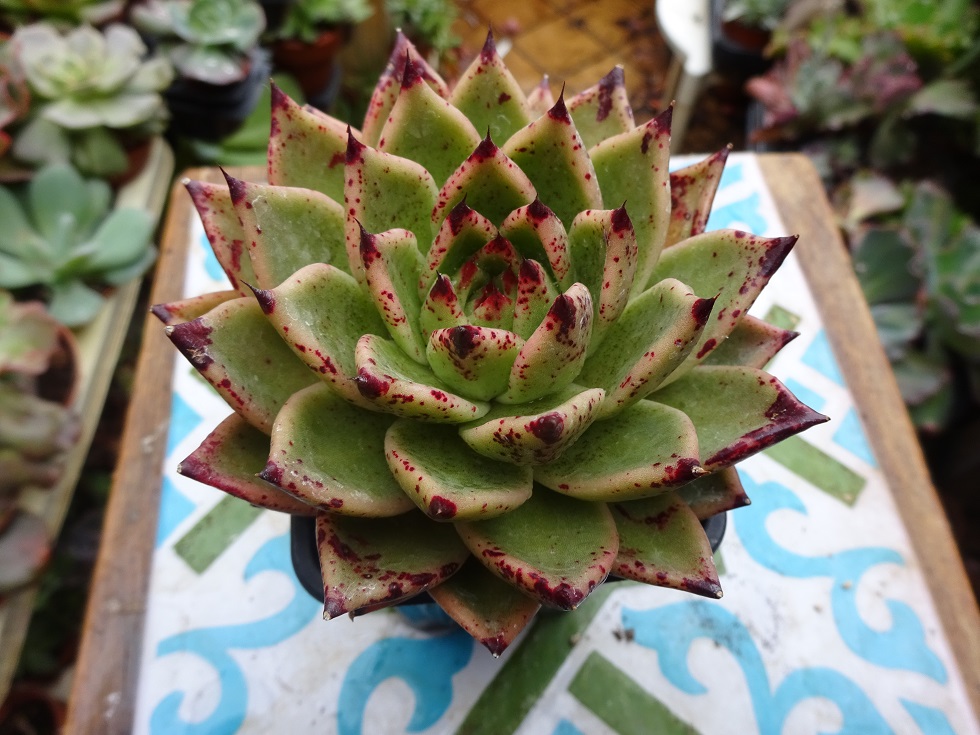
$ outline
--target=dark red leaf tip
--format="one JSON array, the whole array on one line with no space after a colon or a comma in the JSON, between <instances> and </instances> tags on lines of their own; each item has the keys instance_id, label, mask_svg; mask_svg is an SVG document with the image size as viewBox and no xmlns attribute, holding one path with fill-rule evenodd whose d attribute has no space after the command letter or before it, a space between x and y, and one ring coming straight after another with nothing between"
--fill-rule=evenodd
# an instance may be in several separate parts
<instances>
[{"instance_id":1,"label":"dark red leaf tip","mask_svg":"<svg viewBox=\"0 0 980 735\"><path fill-rule=\"evenodd\" d=\"M272 110L288 108L292 100L274 81L270 81L271 103Z\"/></svg>"},{"instance_id":2,"label":"dark red leaf tip","mask_svg":"<svg viewBox=\"0 0 980 735\"><path fill-rule=\"evenodd\" d=\"M455 354L464 359L470 355L481 343L481 332L478 327L470 325L461 325L449 329L448 335L449 345Z\"/></svg>"},{"instance_id":3,"label":"dark red leaf tip","mask_svg":"<svg viewBox=\"0 0 980 735\"><path fill-rule=\"evenodd\" d=\"M265 290L257 288L247 282L242 281L252 292L263 312L268 315L274 312L275 308L275 296L271 290Z\"/></svg>"},{"instance_id":4,"label":"dark red leaf tip","mask_svg":"<svg viewBox=\"0 0 980 735\"><path fill-rule=\"evenodd\" d=\"M246 198L246 182L231 176L222 168L221 171L224 176L227 183L231 200L233 205L237 206L243 203Z\"/></svg>"},{"instance_id":5,"label":"dark red leaf tip","mask_svg":"<svg viewBox=\"0 0 980 735\"><path fill-rule=\"evenodd\" d=\"M406 51L406 57L405 66L402 78L402 89L405 90L423 82L426 74L426 70L423 61Z\"/></svg>"},{"instance_id":6,"label":"dark red leaf tip","mask_svg":"<svg viewBox=\"0 0 980 735\"><path fill-rule=\"evenodd\" d=\"M772 239L768 244L766 252L759 261L760 271L760 275L766 278L770 277L776 272L798 240L799 235L791 235Z\"/></svg>"},{"instance_id":7,"label":"dark red leaf tip","mask_svg":"<svg viewBox=\"0 0 980 735\"><path fill-rule=\"evenodd\" d=\"M474 150L470 157L473 160L484 161L494 157L499 149L497 145L492 141L489 129L486 136Z\"/></svg>"},{"instance_id":8,"label":"dark red leaf tip","mask_svg":"<svg viewBox=\"0 0 980 735\"><path fill-rule=\"evenodd\" d=\"M717 298L716 296L709 298L700 298L692 304L691 312L696 324L700 327L706 324Z\"/></svg>"},{"instance_id":9,"label":"dark red leaf tip","mask_svg":"<svg viewBox=\"0 0 980 735\"><path fill-rule=\"evenodd\" d=\"M659 132L669 134L671 130L673 111L673 103L652 119Z\"/></svg>"},{"instance_id":10,"label":"dark red leaf tip","mask_svg":"<svg viewBox=\"0 0 980 735\"><path fill-rule=\"evenodd\" d=\"M454 235L459 234L465 221L473 211L466 203L466 195L453 207L447 218L451 230Z\"/></svg>"},{"instance_id":11,"label":"dark red leaf tip","mask_svg":"<svg viewBox=\"0 0 980 735\"><path fill-rule=\"evenodd\" d=\"M530 217L537 222L540 222L548 218L553 216L553 212L547 206L543 204L537 196L536 196L533 202L527 205L527 212Z\"/></svg>"},{"instance_id":12,"label":"dark red leaf tip","mask_svg":"<svg viewBox=\"0 0 980 735\"><path fill-rule=\"evenodd\" d=\"M257 475L259 478L276 486L281 487L283 480L283 468L271 461L269 461L263 469Z\"/></svg>"},{"instance_id":13,"label":"dark red leaf tip","mask_svg":"<svg viewBox=\"0 0 980 735\"><path fill-rule=\"evenodd\" d=\"M532 259L524 259L521 263L519 273L519 279L524 282L536 285L544 282L545 276L543 267L536 261Z\"/></svg>"},{"instance_id":14,"label":"dark red leaf tip","mask_svg":"<svg viewBox=\"0 0 980 735\"><path fill-rule=\"evenodd\" d=\"M633 231L633 224L627 212L625 202L621 207L612 211L611 218L611 222L612 228L615 233L619 233L628 230Z\"/></svg>"},{"instance_id":15,"label":"dark red leaf tip","mask_svg":"<svg viewBox=\"0 0 980 735\"><path fill-rule=\"evenodd\" d=\"M348 143L346 151L345 162L351 164L362 162L363 158L363 152L367 146L354 137L351 127L349 125L347 129L348 139Z\"/></svg>"},{"instance_id":16,"label":"dark red leaf tip","mask_svg":"<svg viewBox=\"0 0 980 735\"><path fill-rule=\"evenodd\" d=\"M164 324L168 324L172 315L172 312L169 304L157 304L151 306L149 310L155 316Z\"/></svg>"},{"instance_id":17,"label":"dark red leaf tip","mask_svg":"<svg viewBox=\"0 0 980 735\"><path fill-rule=\"evenodd\" d=\"M571 124L572 120L564 100L564 85L557 101L551 109L547 113L549 117L557 122L568 124Z\"/></svg>"},{"instance_id":18,"label":"dark red leaf tip","mask_svg":"<svg viewBox=\"0 0 980 735\"><path fill-rule=\"evenodd\" d=\"M213 359L208 353L206 348L212 343L210 336L213 328L204 323L203 319L199 318L189 322L167 327L166 334L181 353L199 370L205 370L213 363Z\"/></svg>"},{"instance_id":19,"label":"dark red leaf tip","mask_svg":"<svg viewBox=\"0 0 980 735\"><path fill-rule=\"evenodd\" d=\"M491 64L498 55L493 35L492 28L488 28L488 31L485 42L481 50L480 56L482 64Z\"/></svg>"},{"instance_id":20,"label":"dark red leaf tip","mask_svg":"<svg viewBox=\"0 0 980 735\"><path fill-rule=\"evenodd\" d=\"M427 513L431 518L439 520L448 520L455 517L458 510L456 504L450 500L439 496L435 496L430 500Z\"/></svg>"}]
</instances>

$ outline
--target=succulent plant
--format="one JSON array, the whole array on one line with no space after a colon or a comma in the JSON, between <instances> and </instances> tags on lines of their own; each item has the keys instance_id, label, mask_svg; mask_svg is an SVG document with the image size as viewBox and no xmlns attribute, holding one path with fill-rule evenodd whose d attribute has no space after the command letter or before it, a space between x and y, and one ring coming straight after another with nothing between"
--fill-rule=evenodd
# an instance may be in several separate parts
<instances>
[{"instance_id":1,"label":"succulent plant","mask_svg":"<svg viewBox=\"0 0 980 735\"><path fill-rule=\"evenodd\" d=\"M276 39L295 39L308 43L313 43L324 29L341 25L352 25L367 19L374 12L368 0L293 0L288 5L282 24L273 34Z\"/></svg>"},{"instance_id":2,"label":"succulent plant","mask_svg":"<svg viewBox=\"0 0 980 735\"><path fill-rule=\"evenodd\" d=\"M48 292L50 313L64 325L78 326L92 319L103 303L103 295L91 286L120 285L142 274L156 258L150 240L155 222L149 213L141 209L121 207L110 211L112 196L110 186L100 179L86 179L67 164L52 164L41 169L20 193L0 187L0 219L4 224L0 232L0 288L13 289L40 285Z\"/></svg>"},{"instance_id":3,"label":"succulent plant","mask_svg":"<svg viewBox=\"0 0 980 735\"><path fill-rule=\"evenodd\" d=\"M258 45L260 36L265 28L265 18L261 6L252 0L149 0L133 7L131 14L134 25L149 36L156 38L180 75L188 79L219 85L229 84L244 79L248 73L248 53Z\"/></svg>"},{"instance_id":4,"label":"succulent plant","mask_svg":"<svg viewBox=\"0 0 980 735\"><path fill-rule=\"evenodd\" d=\"M267 508L316 517L326 617L373 610L428 592L447 612L494 653L502 651L541 606L574 609L608 574L719 597L718 578L700 519L747 502L731 464L823 420L761 368L793 335L745 313L797 238L765 238L738 231L702 232L728 151L668 175L671 110L635 127L618 66L594 87L556 103L545 83L525 96L495 50L492 37L452 91L400 36L359 131L274 92L267 183L186 184L233 289L155 307L171 340L235 411L180 465L179 472Z\"/></svg>"},{"instance_id":5,"label":"succulent plant","mask_svg":"<svg viewBox=\"0 0 980 735\"><path fill-rule=\"evenodd\" d=\"M40 20L54 22L64 25L76 25L85 24L102 25L118 15L123 9L125 0L0 0L0 17L14 27Z\"/></svg>"}]
</instances>

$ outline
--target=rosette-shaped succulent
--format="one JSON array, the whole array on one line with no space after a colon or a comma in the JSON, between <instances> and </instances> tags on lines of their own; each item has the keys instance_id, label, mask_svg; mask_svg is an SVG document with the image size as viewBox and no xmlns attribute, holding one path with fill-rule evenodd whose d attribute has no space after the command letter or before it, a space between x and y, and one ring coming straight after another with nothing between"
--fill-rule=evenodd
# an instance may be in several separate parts
<instances>
[{"instance_id":1,"label":"rosette-shaped succulent","mask_svg":"<svg viewBox=\"0 0 980 735\"><path fill-rule=\"evenodd\" d=\"M575 98L553 102L545 85L524 96L490 40L452 90L400 38L359 131L274 93L267 184L228 179L228 187L194 182L187 185L234 290L155 307L172 341L235 410L179 468L182 473L268 508L315 515L327 617L371 610L426 592L495 654L503 650L541 605L571 610L610 575L719 597L718 579L700 519L747 502L731 464L823 419L760 368L792 335L745 314L796 238L767 239L736 231L702 232L727 151L671 176L668 172L669 112L635 127L619 68Z\"/></svg>"}]
</instances>

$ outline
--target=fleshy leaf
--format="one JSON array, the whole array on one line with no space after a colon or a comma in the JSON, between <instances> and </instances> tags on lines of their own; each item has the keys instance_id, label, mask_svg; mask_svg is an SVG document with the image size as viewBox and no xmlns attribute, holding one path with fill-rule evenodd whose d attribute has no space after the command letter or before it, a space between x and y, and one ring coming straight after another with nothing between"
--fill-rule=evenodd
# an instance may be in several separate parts
<instances>
[{"instance_id":1,"label":"fleshy leaf","mask_svg":"<svg viewBox=\"0 0 980 735\"><path fill-rule=\"evenodd\" d=\"M429 291L421 310L419 319L423 337L427 339L436 329L446 329L467 324L467 320L449 276L439 275Z\"/></svg>"},{"instance_id":2,"label":"fleshy leaf","mask_svg":"<svg viewBox=\"0 0 980 735\"><path fill-rule=\"evenodd\" d=\"M548 74L544 74L540 83L527 95L528 107L532 115L543 115L556 104L550 86Z\"/></svg>"},{"instance_id":3,"label":"fleshy leaf","mask_svg":"<svg viewBox=\"0 0 980 735\"><path fill-rule=\"evenodd\" d=\"M633 287L634 295L643 289L648 282L648 277L656 265L662 248L669 220L671 204L668 173L670 132L672 107L644 125L601 142L589 151L602 193L602 206L608 208L618 207L625 202L635 231L638 250L638 260Z\"/></svg>"},{"instance_id":4,"label":"fleshy leaf","mask_svg":"<svg viewBox=\"0 0 980 735\"><path fill-rule=\"evenodd\" d=\"M329 619L367 607L375 608L400 602L441 583L453 575L466 561L468 553L451 526L433 523L423 514L413 511L394 518L364 519L325 513L317 516L317 538L324 589L324 618Z\"/></svg>"},{"instance_id":5,"label":"fleshy leaf","mask_svg":"<svg viewBox=\"0 0 980 735\"><path fill-rule=\"evenodd\" d=\"M445 182L459 164L480 142L480 134L466 116L431 88L424 80L425 68L421 59L414 57L406 62L399 95L381 132L378 149L420 163L437 182Z\"/></svg>"},{"instance_id":6,"label":"fleshy leaf","mask_svg":"<svg viewBox=\"0 0 980 735\"><path fill-rule=\"evenodd\" d=\"M313 108L299 106L272 82L271 127L268 148L268 177L270 185L308 188L322 193L338 203L344 199L344 168L348 139L348 130L345 124ZM352 130L353 135L360 134Z\"/></svg>"},{"instance_id":7,"label":"fleshy leaf","mask_svg":"<svg viewBox=\"0 0 980 735\"><path fill-rule=\"evenodd\" d=\"M696 428L704 468L710 471L736 463L774 444L829 419L799 402L775 377L754 368L727 366L702 366L696 368L682 378L655 392L652 399L678 409L688 415Z\"/></svg>"},{"instance_id":8,"label":"fleshy leaf","mask_svg":"<svg viewBox=\"0 0 980 735\"><path fill-rule=\"evenodd\" d=\"M416 421L398 420L388 429L384 445L388 467L403 491L421 510L434 520L479 520L510 512L530 498L533 482L531 469L503 463L475 454L462 440L455 427L447 425L426 425Z\"/></svg>"},{"instance_id":9,"label":"fleshy leaf","mask_svg":"<svg viewBox=\"0 0 980 735\"><path fill-rule=\"evenodd\" d=\"M568 102L568 109L583 140L587 149L606 139L633 129L635 124L624 81L624 71L622 66L617 65L594 86L578 94Z\"/></svg>"},{"instance_id":10,"label":"fleshy leaf","mask_svg":"<svg viewBox=\"0 0 980 735\"><path fill-rule=\"evenodd\" d=\"M556 461L535 468L535 480L561 493L588 501L623 501L652 496L670 487L681 485L704 473L699 461L699 443L694 424L682 411L650 401L641 401L609 419L597 422Z\"/></svg>"},{"instance_id":11,"label":"fleshy leaf","mask_svg":"<svg viewBox=\"0 0 980 735\"><path fill-rule=\"evenodd\" d=\"M232 202L241 222L258 287L269 290L281 284L295 272L310 263L325 263L350 272L344 240L344 215L342 206L325 195L313 190L251 183L227 177Z\"/></svg>"},{"instance_id":12,"label":"fleshy leaf","mask_svg":"<svg viewBox=\"0 0 980 735\"><path fill-rule=\"evenodd\" d=\"M344 202L347 214L345 235L351 271L360 282L364 279L359 252L361 227L369 232L382 232L397 228L409 229L415 235L420 248L427 248L432 239L433 228L429 218L439 191L432 177L419 163L365 146L350 136L346 157Z\"/></svg>"},{"instance_id":13,"label":"fleshy leaf","mask_svg":"<svg viewBox=\"0 0 980 735\"><path fill-rule=\"evenodd\" d=\"M361 229L360 255L367 287L392 338L405 354L424 365L426 345L421 333L419 318L421 306L417 285L423 266L423 259L414 236L409 230L395 229L378 234L372 234Z\"/></svg>"},{"instance_id":14,"label":"fleshy leaf","mask_svg":"<svg viewBox=\"0 0 980 735\"><path fill-rule=\"evenodd\" d=\"M356 374L355 349L358 339L365 334L387 334L386 327L371 299L352 277L330 265L314 263L298 271L277 288L269 291L257 291L255 295L266 316L281 338L275 341L288 345L301 360L323 380L331 383L334 389L348 401L366 407L373 405L362 397L354 380Z\"/></svg>"},{"instance_id":15,"label":"fleshy leaf","mask_svg":"<svg viewBox=\"0 0 980 735\"><path fill-rule=\"evenodd\" d=\"M536 260L526 259L521 264L518 278L517 293L512 330L522 338L527 339L543 321L558 294L541 265Z\"/></svg>"},{"instance_id":16,"label":"fleshy leaf","mask_svg":"<svg viewBox=\"0 0 980 735\"><path fill-rule=\"evenodd\" d=\"M564 226L555 214L538 200L519 208L510 213L500 226L501 232L525 258L535 260L549 268L551 275L562 288L567 288L572 284L571 267L568 251L568 236Z\"/></svg>"},{"instance_id":17,"label":"fleshy leaf","mask_svg":"<svg viewBox=\"0 0 980 735\"><path fill-rule=\"evenodd\" d=\"M445 181L440 191L432 216L433 222L439 224L462 200L498 226L511 211L534 200L537 195L534 186L524 172L487 136L472 151Z\"/></svg>"},{"instance_id":18,"label":"fleshy leaf","mask_svg":"<svg viewBox=\"0 0 980 735\"><path fill-rule=\"evenodd\" d=\"M531 499L510 513L486 521L457 523L456 528L469 550L483 565L499 577L534 597L547 607L569 610L576 608L608 575L618 550L618 538L611 513L604 504L582 502L536 487Z\"/></svg>"},{"instance_id":19,"label":"fleshy leaf","mask_svg":"<svg viewBox=\"0 0 980 735\"><path fill-rule=\"evenodd\" d=\"M491 281L486 284L479 294L475 298L472 304L471 322L475 325L504 330L511 330L513 322L514 305L512 299L498 288L495 282Z\"/></svg>"},{"instance_id":20,"label":"fleshy leaf","mask_svg":"<svg viewBox=\"0 0 980 735\"><path fill-rule=\"evenodd\" d=\"M196 319L221 304L240 296L239 292L235 290L226 290L207 293L178 301L162 304L153 305L150 310L161 321L166 325L171 325Z\"/></svg>"},{"instance_id":21,"label":"fleshy leaf","mask_svg":"<svg viewBox=\"0 0 980 735\"><path fill-rule=\"evenodd\" d=\"M427 294L439 273L456 274L468 260L498 234L494 225L485 217L468 206L465 201L460 201L442 223L427 255L426 266L419 281L419 291ZM456 282L457 294L464 299L469 287L466 283L462 289L458 288L461 284Z\"/></svg>"},{"instance_id":22,"label":"fleshy leaf","mask_svg":"<svg viewBox=\"0 0 980 735\"><path fill-rule=\"evenodd\" d=\"M557 215L562 222L570 223L579 212L602 207L602 201L596 172L563 100L559 100L549 111L513 135L504 145L502 149L530 179L541 201Z\"/></svg>"},{"instance_id":23,"label":"fleshy leaf","mask_svg":"<svg viewBox=\"0 0 980 735\"><path fill-rule=\"evenodd\" d=\"M601 344L607 329L618 320L627 304L637 265L637 244L634 229L625 207L615 210L589 210L581 213L575 218L569 231L569 251L575 280L586 285L592 297L594 312L593 334L591 348Z\"/></svg>"},{"instance_id":24,"label":"fleshy leaf","mask_svg":"<svg viewBox=\"0 0 980 735\"><path fill-rule=\"evenodd\" d=\"M488 32L487 38L480 54L463 73L450 95L450 102L467 116L478 131L488 130L490 136L498 140L507 140L518 130L530 123L533 117L523 92L497 52L492 33Z\"/></svg>"},{"instance_id":25,"label":"fleshy leaf","mask_svg":"<svg viewBox=\"0 0 980 735\"><path fill-rule=\"evenodd\" d=\"M444 583L429 590L429 594L442 609L459 625L497 657L510 645L527 625L540 608L540 603L500 579L474 560L469 560L461 570Z\"/></svg>"},{"instance_id":26,"label":"fleshy leaf","mask_svg":"<svg viewBox=\"0 0 980 735\"><path fill-rule=\"evenodd\" d=\"M495 404L485 416L460 428L460 435L473 450L488 457L519 465L536 465L551 462L576 441L597 417L604 393L600 390L584 390L577 386L571 386L532 402L518 405Z\"/></svg>"},{"instance_id":27,"label":"fleshy leaf","mask_svg":"<svg viewBox=\"0 0 980 735\"><path fill-rule=\"evenodd\" d=\"M744 490L737 471L735 467L727 467L699 478L679 488L675 491L701 521L721 513L751 504L751 502Z\"/></svg>"},{"instance_id":28,"label":"fleshy leaf","mask_svg":"<svg viewBox=\"0 0 980 735\"><path fill-rule=\"evenodd\" d=\"M720 598L722 593L709 541L696 515L675 492L667 492L655 497L612 505L612 512L620 538L620 546L612 574L648 584L683 590L707 597Z\"/></svg>"},{"instance_id":29,"label":"fleshy leaf","mask_svg":"<svg viewBox=\"0 0 980 735\"><path fill-rule=\"evenodd\" d=\"M323 510L350 516L381 517L398 515L414 508L392 476L383 460L385 433L394 421L391 416L363 410L349 403L324 384L316 384L291 396L277 416L271 435L271 446L265 454L268 460L261 473L262 477L309 504Z\"/></svg>"},{"instance_id":30,"label":"fleshy leaf","mask_svg":"<svg viewBox=\"0 0 980 735\"><path fill-rule=\"evenodd\" d=\"M273 421L280 408L293 393L317 380L277 334L253 298L240 298L222 304L198 319L166 328L167 335L178 349L233 409L254 427L267 434L271 432ZM262 345L261 353L256 353L256 345Z\"/></svg>"},{"instance_id":31,"label":"fleshy leaf","mask_svg":"<svg viewBox=\"0 0 980 735\"><path fill-rule=\"evenodd\" d=\"M396 41L386 66L379 78L369 102L363 125L363 140L367 145L376 146L381 138L381 132L398 97L408 60L412 59L424 69L423 79L442 97L448 99L449 89L438 73L427 64L407 37L399 30L397 34Z\"/></svg>"},{"instance_id":32,"label":"fleshy leaf","mask_svg":"<svg viewBox=\"0 0 980 735\"><path fill-rule=\"evenodd\" d=\"M315 515L316 509L257 476L262 469L264 457L269 453L269 437L251 426L237 414L233 413L218 425L197 449L177 466L178 473L202 483L216 488L259 507L297 515Z\"/></svg>"},{"instance_id":33,"label":"fleshy leaf","mask_svg":"<svg viewBox=\"0 0 980 735\"><path fill-rule=\"evenodd\" d=\"M739 365L761 369L787 344L798 336L797 332L780 328L746 313L741 319L729 336L716 347L702 362L706 365Z\"/></svg>"},{"instance_id":34,"label":"fleshy leaf","mask_svg":"<svg viewBox=\"0 0 980 735\"><path fill-rule=\"evenodd\" d=\"M254 283L256 278L248 253L243 230L232 203L230 193L227 186L198 181L185 180L184 184L200 216L205 232L216 258L228 277L233 287L243 295L247 295L248 291L243 282Z\"/></svg>"},{"instance_id":35,"label":"fleshy leaf","mask_svg":"<svg viewBox=\"0 0 980 735\"><path fill-rule=\"evenodd\" d=\"M362 396L378 409L400 416L446 423L459 423L478 418L489 410L488 403L474 402L453 393L439 381L431 370L408 357L392 342L373 335L365 335L358 341L355 352L358 373L355 381Z\"/></svg>"},{"instance_id":36,"label":"fleshy leaf","mask_svg":"<svg viewBox=\"0 0 980 735\"><path fill-rule=\"evenodd\" d=\"M710 213L712 205L731 147L728 146L699 162L670 173L671 212L664 247L669 247L690 237L704 232Z\"/></svg>"},{"instance_id":37,"label":"fleshy leaf","mask_svg":"<svg viewBox=\"0 0 980 735\"><path fill-rule=\"evenodd\" d=\"M512 369L507 392L497 398L502 403L526 403L551 393L562 390L573 382L582 368L591 336L592 326L592 302L588 290L581 284L576 283L556 299L542 322L522 347Z\"/></svg>"},{"instance_id":38,"label":"fleshy leaf","mask_svg":"<svg viewBox=\"0 0 980 735\"><path fill-rule=\"evenodd\" d=\"M471 398L479 400L489 400L506 391L512 366L524 341L513 332L477 326L466 325L433 331L430 337L426 353L427 360L434 373L449 387Z\"/></svg>"},{"instance_id":39,"label":"fleshy leaf","mask_svg":"<svg viewBox=\"0 0 980 735\"><path fill-rule=\"evenodd\" d=\"M677 379L703 360L723 340L731 333L788 254L798 237L765 238L734 230L717 230L693 237L664 251L650 281L651 285L664 278L675 278L685 283L696 293L704 297L717 296L711 318L702 332L697 345L682 365L667 382Z\"/></svg>"},{"instance_id":40,"label":"fleshy leaf","mask_svg":"<svg viewBox=\"0 0 980 735\"><path fill-rule=\"evenodd\" d=\"M666 279L633 300L609 330L604 341L587 359L582 371L576 380L583 385L602 388L607 392L600 416L605 419L650 394L681 364L695 345L712 311L713 299L699 299L682 283L673 279Z\"/></svg>"}]
</instances>

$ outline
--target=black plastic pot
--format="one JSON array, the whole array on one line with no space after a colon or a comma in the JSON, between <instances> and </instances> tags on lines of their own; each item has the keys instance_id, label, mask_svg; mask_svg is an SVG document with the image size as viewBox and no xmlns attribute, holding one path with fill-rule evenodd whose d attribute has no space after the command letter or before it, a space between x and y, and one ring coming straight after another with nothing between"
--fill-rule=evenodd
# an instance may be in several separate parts
<instances>
[{"instance_id":1,"label":"black plastic pot","mask_svg":"<svg viewBox=\"0 0 980 735\"><path fill-rule=\"evenodd\" d=\"M769 40L770 34L765 30L748 26L737 21L723 21L725 0L711 0L711 27L713 68L724 73L733 73L747 78L764 73L771 63L764 54L764 50Z\"/></svg>"},{"instance_id":2,"label":"black plastic pot","mask_svg":"<svg viewBox=\"0 0 980 735\"><path fill-rule=\"evenodd\" d=\"M302 586L316 601L323 602L323 588L316 541L315 518L303 516L292 516L290 544L293 567ZM713 552L717 550L723 539L727 524L727 513L721 513L702 522ZM433 602L432 597L425 592L405 601L400 605L413 605ZM611 577L606 581L617 581L619 577Z\"/></svg>"}]
</instances>

